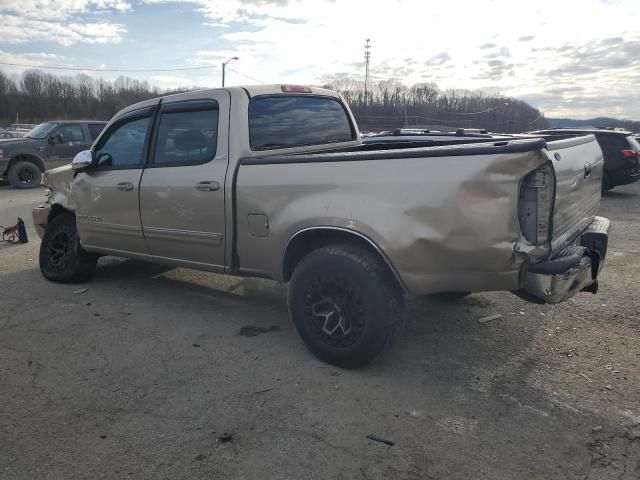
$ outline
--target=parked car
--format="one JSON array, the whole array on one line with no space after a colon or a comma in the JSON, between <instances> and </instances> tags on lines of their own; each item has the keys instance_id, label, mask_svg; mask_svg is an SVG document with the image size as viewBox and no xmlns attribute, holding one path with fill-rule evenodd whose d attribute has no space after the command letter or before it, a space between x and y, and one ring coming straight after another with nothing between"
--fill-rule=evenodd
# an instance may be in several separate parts
<instances>
[{"instance_id":1,"label":"parked car","mask_svg":"<svg viewBox=\"0 0 640 480\"><path fill-rule=\"evenodd\" d=\"M40 124L21 138L9 139L0 141L0 177L5 177L15 188L34 188L41 184L42 173L47 169L69 163L77 153L90 147L107 123L102 121L53 121Z\"/></svg>"},{"instance_id":2,"label":"parked car","mask_svg":"<svg viewBox=\"0 0 640 480\"><path fill-rule=\"evenodd\" d=\"M2 128L0 128L0 140L14 138L12 134L8 131Z\"/></svg>"},{"instance_id":3,"label":"parked car","mask_svg":"<svg viewBox=\"0 0 640 480\"><path fill-rule=\"evenodd\" d=\"M39 261L43 277L56 282L84 281L93 274L99 255L113 255L240 276L263 277L289 283L289 310L294 323L306 346L322 360L348 369L363 365L380 353L400 328L406 294L420 295L444 292L512 291L531 302L561 303L581 291L596 292L598 276L606 256L609 221L597 216L603 163L600 148L592 135L548 142L538 138L408 149L403 144L362 145L355 120L341 97L332 91L299 86L273 85L206 90L172 95L139 103L118 112L91 148L78 154L71 165L48 171L45 178L51 194L47 203L33 210L33 222L42 238Z\"/></svg>"},{"instance_id":4,"label":"parked car","mask_svg":"<svg viewBox=\"0 0 640 480\"><path fill-rule=\"evenodd\" d=\"M5 130L11 134L13 138L21 138L34 128L37 125L33 124L24 124L16 123L8 126Z\"/></svg>"},{"instance_id":5,"label":"parked car","mask_svg":"<svg viewBox=\"0 0 640 480\"><path fill-rule=\"evenodd\" d=\"M626 185L640 180L640 144L630 131L619 129L598 129L559 128L530 132L532 134L539 134L563 137L594 134L603 152L605 164L602 185L603 193L617 186Z\"/></svg>"}]
</instances>

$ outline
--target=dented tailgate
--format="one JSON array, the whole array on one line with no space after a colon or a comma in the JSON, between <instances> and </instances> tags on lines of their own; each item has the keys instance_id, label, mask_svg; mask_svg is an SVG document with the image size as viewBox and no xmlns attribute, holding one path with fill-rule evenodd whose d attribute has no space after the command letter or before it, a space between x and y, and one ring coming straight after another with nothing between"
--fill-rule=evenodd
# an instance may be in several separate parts
<instances>
[{"instance_id":1,"label":"dented tailgate","mask_svg":"<svg viewBox=\"0 0 640 480\"><path fill-rule=\"evenodd\" d=\"M604 164L602 152L594 136L589 135L570 139L551 141L547 143L549 152L551 156L556 176L556 189L552 228L551 256L559 252L581 234L594 219L599 209L601 194L601 187Z\"/></svg>"}]
</instances>

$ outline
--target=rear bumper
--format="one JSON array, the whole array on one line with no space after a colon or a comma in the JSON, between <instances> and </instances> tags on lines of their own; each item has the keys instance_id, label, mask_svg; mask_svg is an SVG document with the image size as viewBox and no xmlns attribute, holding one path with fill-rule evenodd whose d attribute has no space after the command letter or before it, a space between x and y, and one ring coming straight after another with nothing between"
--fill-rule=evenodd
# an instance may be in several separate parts
<instances>
[{"instance_id":1,"label":"rear bumper","mask_svg":"<svg viewBox=\"0 0 640 480\"><path fill-rule=\"evenodd\" d=\"M618 186L627 185L635 182L640 180L640 167L636 166L628 169L614 171L609 173L611 180L611 186Z\"/></svg>"},{"instance_id":2,"label":"rear bumper","mask_svg":"<svg viewBox=\"0 0 640 480\"><path fill-rule=\"evenodd\" d=\"M592 222L576 241L573 245L566 248L553 259L537 263L529 266L525 275L524 290L516 294L532 301L554 304L562 302L582 291L596 293L598 274L602 269L606 256L610 223L608 219L596 216Z\"/></svg>"},{"instance_id":3,"label":"rear bumper","mask_svg":"<svg viewBox=\"0 0 640 480\"><path fill-rule=\"evenodd\" d=\"M35 229L39 237L42 238L44 234L44 231L48 222L49 214L51 210L51 205L47 204L36 206L32 211L33 222Z\"/></svg>"}]
</instances>

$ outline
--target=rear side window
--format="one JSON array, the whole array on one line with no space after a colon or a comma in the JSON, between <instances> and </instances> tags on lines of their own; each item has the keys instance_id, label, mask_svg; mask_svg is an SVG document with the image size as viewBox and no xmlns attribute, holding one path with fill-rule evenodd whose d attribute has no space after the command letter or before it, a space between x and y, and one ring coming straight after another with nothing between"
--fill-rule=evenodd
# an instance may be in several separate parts
<instances>
[{"instance_id":1,"label":"rear side window","mask_svg":"<svg viewBox=\"0 0 640 480\"><path fill-rule=\"evenodd\" d=\"M104 128L106 124L88 124L88 127L91 138L91 140L95 140L100 134Z\"/></svg>"},{"instance_id":2,"label":"rear side window","mask_svg":"<svg viewBox=\"0 0 640 480\"><path fill-rule=\"evenodd\" d=\"M250 103L249 123L251 147L254 150L263 150L301 146L318 145L355 140L356 136L345 110L339 101L333 98L325 97L280 95L256 97Z\"/></svg>"},{"instance_id":3,"label":"rear side window","mask_svg":"<svg viewBox=\"0 0 640 480\"><path fill-rule=\"evenodd\" d=\"M204 163L210 161L215 156L217 145L218 115L218 108L212 106L211 108L186 111L163 112L160 119L153 161L154 165L191 165Z\"/></svg>"},{"instance_id":4,"label":"rear side window","mask_svg":"<svg viewBox=\"0 0 640 480\"><path fill-rule=\"evenodd\" d=\"M609 135L605 135L597 136L598 142L605 155L613 155L620 154L622 150L630 148L626 138L622 135Z\"/></svg>"},{"instance_id":5,"label":"rear side window","mask_svg":"<svg viewBox=\"0 0 640 480\"><path fill-rule=\"evenodd\" d=\"M134 118L118 124L103 136L95 153L97 166L103 168L134 168L142 166L146 137L150 121L149 117L143 118Z\"/></svg>"}]
</instances>

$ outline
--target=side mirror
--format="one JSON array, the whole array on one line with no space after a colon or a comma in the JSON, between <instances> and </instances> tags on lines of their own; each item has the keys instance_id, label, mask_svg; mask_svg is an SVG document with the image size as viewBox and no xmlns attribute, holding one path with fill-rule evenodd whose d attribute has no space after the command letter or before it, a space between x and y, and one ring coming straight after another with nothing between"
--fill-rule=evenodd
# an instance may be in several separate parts
<instances>
[{"instance_id":1,"label":"side mirror","mask_svg":"<svg viewBox=\"0 0 640 480\"><path fill-rule=\"evenodd\" d=\"M58 133L53 135L48 138L48 142L50 145L61 144L64 142L63 137L61 133Z\"/></svg>"},{"instance_id":2,"label":"side mirror","mask_svg":"<svg viewBox=\"0 0 640 480\"><path fill-rule=\"evenodd\" d=\"M78 153L74 158L72 162L72 169L76 172L78 172L86 169L93 164L94 157L94 153L90 150L86 150Z\"/></svg>"}]
</instances>

